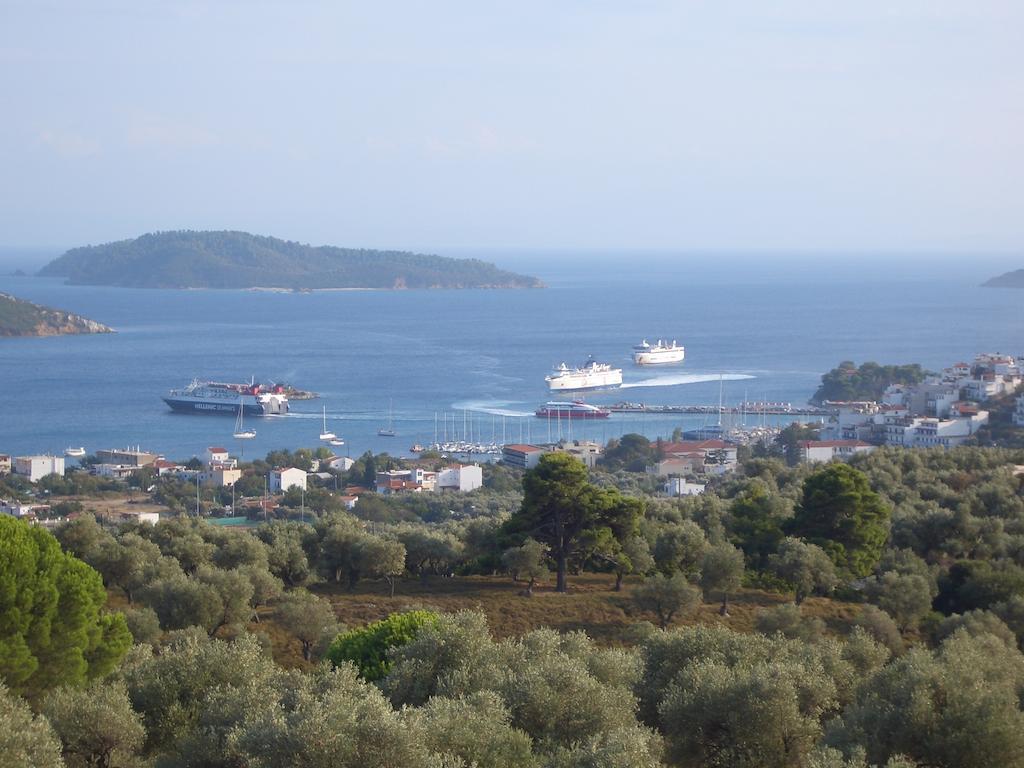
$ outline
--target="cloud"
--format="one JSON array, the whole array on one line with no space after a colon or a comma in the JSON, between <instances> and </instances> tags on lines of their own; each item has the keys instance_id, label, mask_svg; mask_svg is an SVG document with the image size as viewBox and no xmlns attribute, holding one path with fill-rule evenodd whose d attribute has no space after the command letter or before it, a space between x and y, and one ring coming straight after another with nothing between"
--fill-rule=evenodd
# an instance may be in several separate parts
<instances>
[{"instance_id":1,"label":"cloud","mask_svg":"<svg viewBox=\"0 0 1024 768\"><path fill-rule=\"evenodd\" d=\"M221 143L221 136L204 126L194 122L179 120L156 114L133 115L127 126L127 138L130 144L145 147L193 148L214 146Z\"/></svg>"},{"instance_id":2,"label":"cloud","mask_svg":"<svg viewBox=\"0 0 1024 768\"><path fill-rule=\"evenodd\" d=\"M38 133L36 137L36 143L45 147L63 157L86 157L99 154L100 146L98 141L75 132L53 129L47 129Z\"/></svg>"}]
</instances>

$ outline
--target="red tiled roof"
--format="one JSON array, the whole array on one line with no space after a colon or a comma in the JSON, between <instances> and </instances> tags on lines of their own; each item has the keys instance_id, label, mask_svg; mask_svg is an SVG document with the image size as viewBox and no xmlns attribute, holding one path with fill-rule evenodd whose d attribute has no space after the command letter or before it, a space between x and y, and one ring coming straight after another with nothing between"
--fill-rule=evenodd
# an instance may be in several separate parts
<instances>
[{"instance_id":1,"label":"red tiled roof","mask_svg":"<svg viewBox=\"0 0 1024 768\"><path fill-rule=\"evenodd\" d=\"M525 453L542 452L543 449L533 445L517 444L504 445L504 450Z\"/></svg>"},{"instance_id":2,"label":"red tiled roof","mask_svg":"<svg viewBox=\"0 0 1024 768\"><path fill-rule=\"evenodd\" d=\"M222 447L209 447L207 452L214 453L228 453L227 449Z\"/></svg>"}]
</instances>

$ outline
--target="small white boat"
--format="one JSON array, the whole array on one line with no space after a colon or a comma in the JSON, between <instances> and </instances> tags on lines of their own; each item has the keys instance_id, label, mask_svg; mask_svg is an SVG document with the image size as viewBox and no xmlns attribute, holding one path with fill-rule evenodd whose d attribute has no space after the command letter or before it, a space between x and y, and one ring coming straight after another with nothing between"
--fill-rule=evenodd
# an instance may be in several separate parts
<instances>
[{"instance_id":1,"label":"small white boat","mask_svg":"<svg viewBox=\"0 0 1024 768\"><path fill-rule=\"evenodd\" d=\"M248 439L252 439L256 437L256 432L250 429L246 430L243 423L243 417L244 407L240 401L236 422L235 429L233 433L233 438L241 440Z\"/></svg>"},{"instance_id":2,"label":"small white boat","mask_svg":"<svg viewBox=\"0 0 1024 768\"><path fill-rule=\"evenodd\" d=\"M69 447L65 449L64 453L66 456L75 458L82 457L86 455L86 451L84 447Z\"/></svg>"},{"instance_id":3,"label":"small white boat","mask_svg":"<svg viewBox=\"0 0 1024 768\"><path fill-rule=\"evenodd\" d=\"M329 440L329 444L333 446L341 446L345 445L345 440L338 438Z\"/></svg>"},{"instance_id":4,"label":"small white boat","mask_svg":"<svg viewBox=\"0 0 1024 768\"><path fill-rule=\"evenodd\" d=\"M393 427L393 417L392 402L389 401L389 405L388 426L378 429L378 435L380 436L393 437L397 435Z\"/></svg>"},{"instance_id":5,"label":"small white boat","mask_svg":"<svg viewBox=\"0 0 1024 768\"><path fill-rule=\"evenodd\" d=\"M338 439L335 433L328 431L326 424L326 406L323 407L323 424L322 431L319 436L320 441L330 441Z\"/></svg>"}]
</instances>

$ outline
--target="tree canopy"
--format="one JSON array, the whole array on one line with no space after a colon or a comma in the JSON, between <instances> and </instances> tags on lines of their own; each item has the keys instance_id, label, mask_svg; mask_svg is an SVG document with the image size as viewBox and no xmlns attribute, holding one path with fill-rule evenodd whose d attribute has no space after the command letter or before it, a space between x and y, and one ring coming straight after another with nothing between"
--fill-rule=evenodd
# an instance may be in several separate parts
<instances>
[{"instance_id":1,"label":"tree canopy","mask_svg":"<svg viewBox=\"0 0 1024 768\"><path fill-rule=\"evenodd\" d=\"M835 463L815 472L804 481L802 501L787 527L791 534L819 546L826 551L838 567L855 576L863 577L870 573L881 556L889 531L891 510L877 493L871 490L868 479L864 473L846 464Z\"/></svg>"},{"instance_id":2,"label":"tree canopy","mask_svg":"<svg viewBox=\"0 0 1024 768\"><path fill-rule=\"evenodd\" d=\"M565 453L548 453L542 457L537 467L527 472L523 479L524 497L521 509L509 521L505 529L511 534L532 538L547 546L556 564L556 591L566 592L568 562L586 536L593 536L603 529L620 542L635 532L642 510L635 501L624 497L615 490L598 488L589 482L586 467L577 459Z\"/></svg>"},{"instance_id":3,"label":"tree canopy","mask_svg":"<svg viewBox=\"0 0 1024 768\"><path fill-rule=\"evenodd\" d=\"M49 532L0 514L0 677L13 692L32 695L60 685L77 685L104 675L114 667L132 644L132 638L122 613L104 613L106 594L99 574L83 562L61 551L59 544Z\"/></svg>"}]
</instances>

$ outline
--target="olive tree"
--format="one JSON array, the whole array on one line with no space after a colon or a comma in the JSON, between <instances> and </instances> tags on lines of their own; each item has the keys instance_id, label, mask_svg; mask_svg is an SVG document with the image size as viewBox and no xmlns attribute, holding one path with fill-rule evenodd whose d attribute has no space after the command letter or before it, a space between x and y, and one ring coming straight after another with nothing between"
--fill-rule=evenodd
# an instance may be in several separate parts
<instances>
[{"instance_id":1,"label":"olive tree","mask_svg":"<svg viewBox=\"0 0 1024 768\"><path fill-rule=\"evenodd\" d=\"M849 754L858 749L866 749L869 762L879 765L895 755L906 755L918 764L946 768L985 768L996 765L1012 768L1024 767L1024 714L1021 710L1020 692L1024 687L1024 656L998 638L987 634L973 637L961 628L934 651L916 647L875 674L859 687L854 701L825 735L827 744Z\"/></svg>"},{"instance_id":2,"label":"olive tree","mask_svg":"<svg viewBox=\"0 0 1024 768\"><path fill-rule=\"evenodd\" d=\"M526 578L528 582L525 592L525 596L532 596L534 585L537 579L546 577L549 573L546 562L546 546L531 538L527 538L521 546L508 548L502 555L502 563L512 575L513 579Z\"/></svg>"},{"instance_id":3,"label":"olive tree","mask_svg":"<svg viewBox=\"0 0 1024 768\"><path fill-rule=\"evenodd\" d=\"M792 586L795 592L795 604L800 605L807 596L817 591L824 593L831 591L838 583L834 564L825 551L819 547L794 538L786 538L781 543L776 553L769 557L769 569Z\"/></svg>"},{"instance_id":4,"label":"olive tree","mask_svg":"<svg viewBox=\"0 0 1024 768\"><path fill-rule=\"evenodd\" d=\"M631 592L633 601L640 610L653 613L657 616L660 627L665 630L677 613L690 611L699 603L700 595L699 590L688 582L681 572L669 577L658 574L648 578Z\"/></svg>"},{"instance_id":5,"label":"olive tree","mask_svg":"<svg viewBox=\"0 0 1024 768\"><path fill-rule=\"evenodd\" d=\"M105 768L122 765L136 757L143 746L145 734L140 715L133 710L123 682L95 683L84 689L62 688L50 692L42 701L41 709L55 730L63 745L63 755L68 766L95 766Z\"/></svg>"},{"instance_id":6,"label":"olive tree","mask_svg":"<svg viewBox=\"0 0 1024 768\"><path fill-rule=\"evenodd\" d=\"M705 595L705 600L710 601L712 594L718 592L721 597L720 615L728 615L728 596L738 590L741 584L744 571L743 553L728 543L722 543L709 548L705 554L702 562L700 583Z\"/></svg>"},{"instance_id":7,"label":"olive tree","mask_svg":"<svg viewBox=\"0 0 1024 768\"><path fill-rule=\"evenodd\" d=\"M312 659L314 649L326 639L334 638L338 632L338 623L332 606L329 601L303 590L293 590L285 595L276 605L275 613L278 624L286 629L300 641L303 657L307 662Z\"/></svg>"},{"instance_id":8,"label":"olive tree","mask_svg":"<svg viewBox=\"0 0 1024 768\"><path fill-rule=\"evenodd\" d=\"M64 764L61 758L61 744L46 718L42 716L34 716L32 710L24 700L10 693L4 684L0 680L0 764L14 768L63 768Z\"/></svg>"},{"instance_id":9,"label":"olive tree","mask_svg":"<svg viewBox=\"0 0 1024 768\"><path fill-rule=\"evenodd\" d=\"M901 574L894 571L889 571L880 576L870 590L876 603L896 620L901 630L905 630L916 627L922 618L928 614L932 605L932 596L928 582L924 577L916 574Z\"/></svg>"}]
</instances>

